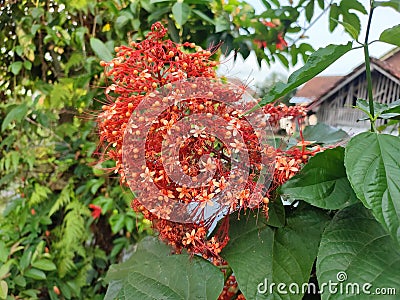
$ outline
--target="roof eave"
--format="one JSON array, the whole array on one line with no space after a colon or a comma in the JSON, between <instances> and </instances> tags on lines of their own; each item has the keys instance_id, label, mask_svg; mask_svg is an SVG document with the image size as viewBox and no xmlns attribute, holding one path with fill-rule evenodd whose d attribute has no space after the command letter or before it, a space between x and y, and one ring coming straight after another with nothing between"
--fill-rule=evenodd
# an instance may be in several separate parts
<instances>
[{"instance_id":1,"label":"roof eave","mask_svg":"<svg viewBox=\"0 0 400 300\"><path fill-rule=\"evenodd\" d=\"M343 81L339 83L336 87L326 94L316 99L313 103L309 105L309 108L311 108L319 105L327 99L334 94L344 86L360 75L361 73L365 72L366 68L365 69L365 64L362 65L354 69L354 71L348 75L344 77ZM393 75L389 72L384 69L374 62L374 58L371 61L371 71L375 70L381 73L395 82L400 85L400 79Z\"/></svg>"}]
</instances>

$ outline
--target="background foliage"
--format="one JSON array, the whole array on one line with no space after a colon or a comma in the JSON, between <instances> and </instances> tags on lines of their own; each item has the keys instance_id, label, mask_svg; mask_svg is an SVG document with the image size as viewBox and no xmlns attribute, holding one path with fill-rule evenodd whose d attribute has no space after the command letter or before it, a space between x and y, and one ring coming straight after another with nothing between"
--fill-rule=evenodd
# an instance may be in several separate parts
<instances>
[{"instance_id":1,"label":"background foliage","mask_svg":"<svg viewBox=\"0 0 400 300\"><path fill-rule=\"evenodd\" d=\"M245 58L254 50L260 62L264 60L268 63L280 60L285 66L296 65L299 59L305 60L315 50L303 41L308 28L318 16L313 15L317 6L329 14L331 31L341 23L354 39L360 33L359 16L368 12L357 0L327 1L301 0L284 7L278 0L263 0L266 11L258 14L251 5L243 1L220 1L186 0L182 2L141 0L129 1L62 0L30 1L24 0L3 2L0 11L0 193L0 299L102 299L106 291L105 273L111 264L119 262L144 235L151 234L150 225L130 209L131 193L120 186L117 178L108 175L109 163L97 163L100 154L93 118L104 101L103 88L106 84L98 61L112 59L114 47L143 37L154 21L160 20L168 26L170 38L176 41L192 41L204 47L222 43L217 54L239 53ZM362 189L358 178L368 164L369 155L361 169L350 167L354 162L353 153L360 149L357 142L350 143L346 150L337 149L312 158L319 168L322 155L340 162L333 169L328 166L326 175L336 187L332 192L345 190L346 197L328 205L324 199L319 200L320 191L315 188L308 192L309 198L300 196L305 192L295 181L299 178L326 191L326 187L312 181L313 163L281 190L287 196L310 203L295 212L284 210L277 200L276 222L254 225L252 219L244 225L252 228L249 235L243 235L243 223L237 224L233 215L232 235L238 242L242 239L250 240L256 252L244 265L242 248L227 247L223 253L237 276L240 290L251 300L256 286L246 283L250 268L254 283L263 276L275 280L302 282L308 281L316 252L320 253L315 272L320 280L331 278L332 266L343 249L333 253L328 242L342 243L346 237L343 229L364 228L365 235L357 234L353 239L358 242L341 266L356 278L363 276L355 266L367 264L364 258L372 253L377 257L382 254L370 237L376 237L391 254L385 265L374 259L377 272L387 272L381 283L400 283L398 272L389 273L387 263L395 270L398 263L399 186L394 178L399 178L397 160L390 157L391 149L399 149L398 139L367 133L367 138L377 146L370 151L381 151L381 159L377 165L378 174L387 180L378 181L377 191L392 197L379 204L380 195ZM352 47L348 45L327 48L313 57L304 71L291 76L287 84L281 83L271 89L263 103L275 100L314 76ZM215 284L206 295L219 295L222 279L208 263L199 259L194 263L195 271L189 263L187 273L202 272ZM145 249L152 249L157 242L146 238L135 254L148 259ZM400 44L393 33L399 30L395 27L382 34L382 40ZM279 266L284 258L294 253L285 270L293 274L293 278L286 278ZM101 207L101 217L94 219L89 208L90 203ZM398 10L398 1L376 1L376 5L389 6ZM335 210L342 209L322 232L331 217L324 209ZM297 241L296 248L279 247L272 241L280 241L283 245ZM381 208L388 203L392 204L389 215L381 215ZM290 269L297 263L306 264L301 270ZM107 281L119 280L111 270ZM277 35L283 36L289 44L287 49ZM384 169L390 159L395 169ZM279 254L265 259L265 252ZM161 248L157 258L169 251ZM305 25L298 25L301 18L307 19ZM357 213L359 217L353 222L350 216ZM364 205L356 204L355 194ZM310 239L306 245L301 244L301 239ZM347 261L355 261L352 265L344 266ZM264 20L274 23L266 27ZM390 113L399 108L389 107ZM317 63L317 68L307 68Z\"/></svg>"}]
</instances>

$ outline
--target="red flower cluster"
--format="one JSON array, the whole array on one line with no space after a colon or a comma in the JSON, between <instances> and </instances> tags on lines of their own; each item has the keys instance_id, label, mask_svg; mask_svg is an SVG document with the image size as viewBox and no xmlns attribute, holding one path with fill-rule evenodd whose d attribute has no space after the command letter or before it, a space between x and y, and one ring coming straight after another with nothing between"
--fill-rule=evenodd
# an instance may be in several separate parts
<instances>
[{"instance_id":1,"label":"red flower cluster","mask_svg":"<svg viewBox=\"0 0 400 300\"><path fill-rule=\"evenodd\" d=\"M116 161L115 173L119 173L124 178L123 168L121 164L122 156L123 135L132 112L142 100L147 93L165 85L185 78L196 77L216 77L214 68L218 63L209 60L212 53L199 47L192 43L176 44L169 40L162 40L167 31L160 23L155 23L146 39L140 43L132 42L131 47L125 46L116 47L117 57L110 62L100 62L106 69L105 75L114 82L105 91L109 104L103 106L103 111L98 117L100 139L113 147L106 151L108 158ZM190 48L196 52L189 52Z\"/></svg>"},{"instance_id":2,"label":"red flower cluster","mask_svg":"<svg viewBox=\"0 0 400 300\"><path fill-rule=\"evenodd\" d=\"M283 33L278 31L275 43L277 51L278 50L284 50L288 45L283 36ZM272 21L261 20L261 23L267 27L276 31L279 29L276 29L280 23L274 23L274 20ZM266 48L267 46L267 42L264 40L259 39L255 39L254 42L258 48Z\"/></svg>"},{"instance_id":3,"label":"red flower cluster","mask_svg":"<svg viewBox=\"0 0 400 300\"><path fill-rule=\"evenodd\" d=\"M263 107L263 111L267 114L269 123L274 126L278 126L281 119L285 118L289 119L294 120L297 118L304 118L307 114L307 113L304 107L300 106L287 106L284 104L275 105L274 103L269 103L271 104L268 104Z\"/></svg>"},{"instance_id":4,"label":"red flower cluster","mask_svg":"<svg viewBox=\"0 0 400 300\"><path fill-rule=\"evenodd\" d=\"M263 200L265 181L272 180L272 176L275 158L275 148L259 142L267 126L265 113L256 113L244 118L243 114L251 109L256 103L249 102L242 89L217 80L204 80L204 78L194 78L185 81L167 85L162 89L151 92L142 102L132 114L131 120L127 126L124 141L123 157L128 158L123 161L126 181L137 196L134 202L134 207L141 210L160 230L160 236L172 244L178 252L184 247L193 253L197 253L207 257L216 257L228 240L226 228L222 228L218 235L207 239L207 232L215 219L236 210L268 206ZM266 170L270 177L265 179L259 171L270 166L272 170ZM170 221L185 223L184 225Z\"/></svg>"},{"instance_id":5,"label":"red flower cluster","mask_svg":"<svg viewBox=\"0 0 400 300\"><path fill-rule=\"evenodd\" d=\"M278 33L277 38L276 45L276 49L279 50L284 50L288 45L286 41L284 39L282 33Z\"/></svg>"},{"instance_id":6,"label":"red flower cluster","mask_svg":"<svg viewBox=\"0 0 400 300\"><path fill-rule=\"evenodd\" d=\"M94 219L96 219L100 217L102 210L102 208L101 207L94 204L89 204L89 208L92 210L91 214Z\"/></svg>"},{"instance_id":7,"label":"red flower cluster","mask_svg":"<svg viewBox=\"0 0 400 300\"><path fill-rule=\"evenodd\" d=\"M103 106L103 111L98 118L101 140L107 144L104 159L111 159L116 161L115 172L120 174L122 183L127 181L122 164L122 150L124 133L132 113L146 96L160 87L188 78L196 77L211 78L216 78L214 67L218 64L208 59L212 54L209 50L204 50L192 43L177 44L169 40L163 40L167 30L158 22L154 24L146 39L138 43L132 41L131 46L116 47L117 57L110 62L100 62L105 68L106 75L113 83L105 90L109 103ZM160 218L157 212L150 212L142 203L142 199L136 199L131 203L134 209L143 213L145 217L153 222L154 226L160 233L160 237L173 246L179 252L184 247L197 253L202 253L207 256L217 255L228 241L226 237L207 240L206 235L208 228L203 224L181 224ZM168 124L182 113L183 108L172 107L162 119L160 124L164 131L168 131ZM184 201L183 196L188 193L183 186L181 190L166 186L164 190L167 198L172 197ZM155 145L161 135L148 140L155 142L149 146L148 159L156 157L161 145ZM209 104L194 103L188 106L197 111L204 109L209 109ZM154 175L154 170L145 168L138 178L143 179ZM191 173L196 172L192 167L191 158L187 157L188 163L184 167ZM157 177L161 177L158 184L165 185L166 177L162 177L162 170L157 170ZM198 195L205 199L211 196L211 191L203 191ZM197 155L201 155L200 146L188 145L196 150Z\"/></svg>"},{"instance_id":8,"label":"red flower cluster","mask_svg":"<svg viewBox=\"0 0 400 300\"><path fill-rule=\"evenodd\" d=\"M225 218L215 236L208 236L209 230L218 215L226 215L235 210L261 208L268 216L268 205L271 188L260 188L258 181L264 176L262 170L269 166L267 182L272 182L272 189L283 183L296 173L314 152L306 150L302 145L288 151L283 151L259 142L262 134L257 128L266 129L268 122L275 127L282 118L301 118L305 116L304 108L272 104L265 106L263 115L269 120L259 118L247 119L244 113L255 104L244 100L246 92L239 87L234 88L216 79L214 67L218 64L210 59L212 53L191 43L178 44L164 38L167 30L158 22L153 25L145 40L116 48L116 57L110 62L102 62L106 75L112 82L106 89L108 103L104 105L98 119L100 139L105 145L104 158L116 161L115 172L120 174L122 182L130 186L137 196L132 202L132 208L142 213L147 219L152 221L161 238L174 247L178 253L184 248L193 253L199 254L217 264L222 262L219 254L228 241L228 218ZM203 122L196 125L194 121L198 115L204 116ZM92 206L94 217L98 217L101 211ZM176 222L176 215L184 216L184 222ZM215 132L208 132L206 127L213 127ZM185 178L191 178L190 184L185 182ZM179 179L172 178L177 172Z\"/></svg>"}]
</instances>

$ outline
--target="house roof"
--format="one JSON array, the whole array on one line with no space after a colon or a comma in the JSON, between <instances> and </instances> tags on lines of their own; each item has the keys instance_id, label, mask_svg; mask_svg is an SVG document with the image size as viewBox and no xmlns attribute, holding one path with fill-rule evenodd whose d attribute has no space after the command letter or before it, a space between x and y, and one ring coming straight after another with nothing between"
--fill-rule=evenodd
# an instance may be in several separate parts
<instances>
[{"instance_id":1,"label":"house roof","mask_svg":"<svg viewBox=\"0 0 400 300\"><path fill-rule=\"evenodd\" d=\"M395 77L400 80L400 52L397 52L397 54L392 56L389 58L383 61L378 59L372 58L371 57L371 61L372 61L383 69L388 72Z\"/></svg>"},{"instance_id":2,"label":"house roof","mask_svg":"<svg viewBox=\"0 0 400 300\"><path fill-rule=\"evenodd\" d=\"M391 58L396 57L394 56L399 53L397 52L400 52L400 47L395 47L393 48L381 56L379 59L383 61L384 60L389 60ZM395 56L397 57L399 56Z\"/></svg>"},{"instance_id":3,"label":"house roof","mask_svg":"<svg viewBox=\"0 0 400 300\"><path fill-rule=\"evenodd\" d=\"M300 89L296 92L295 97L298 97L307 98L313 101L314 101L321 97L322 96L334 87L337 82L343 77L341 76L318 76L320 77L315 77L310 80Z\"/></svg>"},{"instance_id":4,"label":"house roof","mask_svg":"<svg viewBox=\"0 0 400 300\"><path fill-rule=\"evenodd\" d=\"M316 77L307 82L303 87L296 92L295 97L309 98L312 102L307 105L311 108L318 105L328 97L333 94L346 84L365 71L365 64L361 64L348 74L344 76L322 76ZM378 59L371 57L371 70L376 70L400 84L400 48L396 48L380 59Z\"/></svg>"}]
</instances>

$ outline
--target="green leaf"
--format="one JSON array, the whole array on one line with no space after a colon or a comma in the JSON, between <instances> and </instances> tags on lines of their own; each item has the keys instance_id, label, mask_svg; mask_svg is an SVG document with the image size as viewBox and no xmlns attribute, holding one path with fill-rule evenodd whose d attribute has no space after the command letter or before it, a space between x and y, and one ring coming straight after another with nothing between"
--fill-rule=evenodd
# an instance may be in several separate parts
<instances>
[{"instance_id":1,"label":"green leaf","mask_svg":"<svg viewBox=\"0 0 400 300\"><path fill-rule=\"evenodd\" d=\"M186 254L175 255L171 255L171 249L156 238L152 237L147 237L138 244L136 252L125 262L117 265L112 265L106 276L106 280L109 284L105 300L117 299L139 299L143 300L152 299L217 299L223 287L223 275L221 271L210 263L202 258L196 256L192 257Z\"/></svg>"},{"instance_id":2,"label":"green leaf","mask_svg":"<svg viewBox=\"0 0 400 300\"><path fill-rule=\"evenodd\" d=\"M396 100L398 101L395 101L386 106L386 107L383 111L379 112L381 113L381 117L383 115L393 114L391 115L396 115L396 116L400 115L400 100Z\"/></svg>"},{"instance_id":3,"label":"green leaf","mask_svg":"<svg viewBox=\"0 0 400 300\"><path fill-rule=\"evenodd\" d=\"M215 32L217 33L225 31L228 31L230 28L230 22L223 16L219 16L215 21Z\"/></svg>"},{"instance_id":4,"label":"green leaf","mask_svg":"<svg viewBox=\"0 0 400 300\"><path fill-rule=\"evenodd\" d=\"M114 257L120 253L123 248L127 246L125 241L124 241L120 243L115 243L112 248L112 250L110 254L110 257Z\"/></svg>"},{"instance_id":5,"label":"green leaf","mask_svg":"<svg viewBox=\"0 0 400 300\"><path fill-rule=\"evenodd\" d=\"M67 284L63 285L60 285L61 294L67 299L71 299L72 297L73 290L78 290L76 289L80 287L74 287L76 288L71 287L68 283L69 283L68 281ZM58 297L55 299L59 299Z\"/></svg>"},{"instance_id":6,"label":"green leaf","mask_svg":"<svg viewBox=\"0 0 400 300\"><path fill-rule=\"evenodd\" d=\"M263 106L276 100L306 82L320 73L342 56L353 48L351 42L344 45L337 45L331 44L324 48L319 49L310 55L305 65L296 71L291 74L286 84L281 82L277 83L269 92L259 103L260 106ZM257 108L253 108L253 110Z\"/></svg>"},{"instance_id":7,"label":"green leaf","mask_svg":"<svg viewBox=\"0 0 400 300\"><path fill-rule=\"evenodd\" d=\"M349 137L347 133L341 129L335 128L323 123L319 123L316 125L306 126L303 131L303 136L304 140L320 144L327 145L332 145L342 141Z\"/></svg>"},{"instance_id":8,"label":"green leaf","mask_svg":"<svg viewBox=\"0 0 400 300\"><path fill-rule=\"evenodd\" d=\"M172 7L172 11L174 18L176 22L179 26L183 26L187 21L189 17L191 10L191 9L188 4L181 2L177 1Z\"/></svg>"},{"instance_id":9,"label":"green leaf","mask_svg":"<svg viewBox=\"0 0 400 300\"><path fill-rule=\"evenodd\" d=\"M134 226L134 220L133 218L129 218L127 215L125 219L124 222L125 220L125 225L128 232L133 232Z\"/></svg>"},{"instance_id":10,"label":"green leaf","mask_svg":"<svg viewBox=\"0 0 400 300\"><path fill-rule=\"evenodd\" d=\"M48 194L51 194L51 190L48 187L40 185L41 184L35 183L34 188L34 189L30 198L29 204L32 205L36 205L44 202L44 201L48 199Z\"/></svg>"},{"instance_id":11,"label":"green leaf","mask_svg":"<svg viewBox=\"0 0 400 300\"><path fill-rule=\"evenodd\" d=\"M10 270L11 266L14 262L14 260L10 260L6 263L2 265L1 264L0 271L0 280L5 278L10 274L8 274Z\"/></svg>"},{"instance_id":12,"label":"green leaf","mask_svg":"<svg viewBox=\"0 0 400 300\"><path fill-rule=\"evenodd\" d=\"M32 268L30 269L29 269L23 274L27 277L31 278L35 280L46 280L46 274L42 271L38 269Z\"/></svg>"},{"instance_id":13,"label":"green leaf","mask_svg":"<svg viewBox=\"0 0 400 300\"><path fill-rule=\"evenodd\" d=\"M317 276L319 284L323 283L327 284L329 283L336 284L337 289L337 293L329 293L328 286L323 290L322 299L367 299L397 299L396 296L385 296L368 295L362 291L363 285L367 291L374 293L376 288L395 288L398 292L400 288L400 254L399 249L382 227L360 203L346 208L338 212L331 222L324 231L320 245L317 261ZM357 285L361 293L357 296L339 292L342 285L344 291L349 290L350 285ZM343 279L338 281L338 277Z\"/></svg>"},{"instance_id":14,"label":"green leaf","mask_svg":"<svg viewBox=\"0 0 400 300\"><path fill-rule=\"evenodd\" d=\"M75 30L72 34L73 37L75 41L79 47L83 47L83 46L85 42L85 34L87 34L88 30L86 27L79 27L75 29Z\"/></svg>"},{"instance_id":15,"label":"green leaf","mask_svg":"<svg viewBox=\"0 0 400 300\"><path fill-rule=\"evenodd\" d=\"M215 25L215 24L214 20L213 20L205 14L199 10L195 9L194 9L191 11L205 21L213 25Z\"/></svg>"},{"instance_id":16,"label":"green leaf","mask_svg":"<svg viewBox=\"0 0 400 300\"><path fill-rule=\"evenodd\" d=\"M307 207L291 212L287 218L287 225L282 228L273 229L267 225L263 216L250 214L242 217L238 220L237 215L232 215L229 230L230 242L223 250L221 255L231 267L236 277L239 288L247 299L302 299L301 293L294 295L278 294L275 288L273 295L263 291L266 283L284 283L288 285L294 283L301 285L308 282L312 266L315 260L322 232L329 219L323 211L311 207Z\"/></svg>"},{"instance_id":17,"label":"green leaf","mask_svg":"<svg viewBox=\"0 0 400 300\"><path fill-rule=\"evenodd\" d=\"M350 10L355 10L360 12L364 14L369 14L363 4L356 0L343 0L345 1L341 1L340 6L341 10L345 13L349 11Z\"/></svg>"},{"instance_id":18,"label":"green leaf","mask_svg":"<svg viewBox=\"0 0 400 300\"><path fill-rule=\"evenodd\" d=\"M65 65L65 73L67 76L71 68L81 66L84 61L85 58L84 57L81 53L75 52L73 52L68 61Z\"/></svg>"},{"instance_id":19,"label":"green leaf","mask_svg":"<svg viewBox=\"0 0 400 300\"><path fill-rule=\"evenodd\" d=\"M31 28L30 32L32 35L36 35L37 31L41 28L42 25L38 24L33 24ZM21 56L20 53L19 55Z\"/></svg>"},{"instance_id":20,"label":"green leaf","mask_svg":"<svg viewBox=\"0 0 400 300\"><path fill-rule=\"evenodd\" d=\"M0 240L0 262L6 262L9 254L9 250L8 250L4 241Z\"/></svg>"},{"instance_id":21,"label":"green leaf","mask_svg":"<svg viewBox=\"0 0 400 300\"><path fill-rule=\"evenodd\" d=\"M6 299L8 294L8 285L6 281L2 280L0 282L0 299Z\"/></svg>"},{"instance_id":22,"label":"green leaf","mask_svg":"<svg viewBox=\"0 0 400 300\"><path fill-rule=\"evenodd\" d=\"M23 64L23 62L21 61L15 61L17 62L13 62L9 67L10 71L15 75L18 75L22 68Z\"/></svg>"},{"instance_id":23,"label":"green leaf","mask_svg":"<svg viewBox=\"0 0 400 300\"><path fill-rule=\"evenodd\" d=\"M385 30L382 32L379 38L380 41L395 45L399 47L400 47L400 25L397 25L393 27Z\"/></svg>"},{"instance_id":24,"label":"green leaf","mask_svg":"<svg viewBox=\"0 0 400 300\"><path fill-rule=\"evenodd\" d=\"M125 223L125 215L121 214L114 214L116 215L112 215L109 220L111 227L113 233L115 234L117 233L124 227Z\"/></svg>"},{"instance_id":25,"label":"green leaf","mask_svg":"<svg viewBox=\"0 0 400 300\"><path fill-rule=\"evenodd\" d=\"M339 147L331 149L328 149L321 153L319 153L312 157L300 172L293 177L282 186L280 191L284 194L289 195L291 199L299 199L318 207L326 209L339 209L348 206L357 202L357 198L347 178L344 166L344 148Z\"/></svg>"},{"instance_id":26,"label":"green leaf","mask_svg":"<svg viewBox=\"0 0 400 300\"><path fill-rule=\"evenodd\" d=\"M48 214L48 216L52 216L52 215L63 207L64 207L71 202L71 197L73 194L72 195L71 185L67 184L62 190L59 196L52 206ZM46 193L51 191L49 190L50 191L46 191ZM35 190L36 192L36 188L35 186ZM45 194L46 196L48 195L46 194Z\"/></svg>"},{"instance_id":27,"label":"green leaf","mask_svg":"<svg viewBox=\"0 0 400 300\"><path fill-rule=\"evenodd\" d=\"M26 70L31 70L32 66L32 63L30 61L26 60L27 61L24 61L23 65Z\"/></svg>"},{"instance_id":28,"label":"green leaf","mask_svg":"<svg viewBox=\"0 0 400 300\"><path fill-rule=\"evenodd\" d=\"M282 63L286 68L289 68L289 62L287 58L282 54L278 52L276 54L277 57Z\"/></svg>"},{"instance_id":29,"label":"green leaf","mask_svg":"<svg viewBox=\"0 0 400 300\"><path fill-rule=\"evenodd\" d=\"M131 13L127 12L128 11L124 11L120 13L120 14L117 18L115 22L115 25L117 29L121 29L128 24L130 20L134 19Z\"/></svg>"},{"instance_id":30,"label":"green leaf","mask_svg":"<svg viewBox=\"0 0 400 300\"><path fill-rule=\"evenodd\" d=\"M362 99L358 99L355 108L356 108L364 112L368 117L359 119L358 121L364 120L375 119L399 119L400 117L400 100L395 101L389 104L390 105L380 103L375 101L373 102L374 112L374 117L373 119L369 111L369 104L366 100Z\"/></svg>"},{"instance_id":31,"label":"green leaf","mask_svg":"<svg viewBox=\"0 0 400 300\"><path fill-rule=\"evenodd\" d=\"M38 299L38 294L41 292L37 289L25 289L27 290L23 290L21 293L22 296L27 296L22 298L26 299Z\"/></svg>"},{"instance_id":32,"label":"green leaf","mask_svg":"<svg viewBox=\"0 0 400 300\"><path fill-rule=\"evenodd\" d=\"M24 103L15 107L7 114L2 123L1 130L2 131L4 131L10 123L14 121L21 122L22 120L25 116L28 111L28 108L26 104Z\"/></svg>"},{"instance_id":33,"label":"green leaf","mask_svg":"<svg viewBox=\"0 0 400 300\"><path fill-rule=\"evenodd\" d=\"M142 8L146 11L150 13L150 12L154 12L155 8L154 5L152 5L151 1L147 0L140 0L140 4Z\"/></svg>"},{"instance_id":34,"label":"green leaf","mask_svg":"<svg viewBox=\"0 0 400 300\"><path fill-rule=\"evenodd\" d=\"M308 22L310 22L313 16L314 12L314 2L315 4L314 0L311 0L305 7L305 15Z\"/></svg>"},{"instance_id":35,"label":"green leaf","mask_svg":"<svg viewBox=\"0 0 400 300\"><path fill-rule=\"evenodd\" d=\"M400 176L400 138L396 136L366 132L356 136L351 139L346 147L345 156L345 165L348 178L357 196L367 208L371 209L374 216L390 233L394 239L400 242L400 184L399 180Z\"/></svg>"},{"instance_id":36,"label":"green leaf","mask_svg":"<svg viewBox=\"0 0 400 300\"><path fill-rule=\"evenodd\" d=\"M329 28L330 32L333 32L337 26L338 24L337 19L338 21L339 15L339 9L337 5L335 3L330 6L329 17Z\"/></svg>"},{"instance_id":37,"label":"green leaf","mask_svg":"<svg viewBox=\"0 0 400 300\"><path fill-rule=\"evenodd\" d=\"M34 7L31 11L32 16L34 19L38 19L43 16L45 11L44 10L42 7Z\"/></svg>"},{"instance_id":38,"label":"green leaf","mask_svg":"<svg viewBox=\"0 0 400 300\"><path fill-rule=\"evenodd\" d=\"M13 282L14 280L15 284L21 287L26 287L26 279L21 275L17 275L19 276L14 277Z\"/></svg>"},{"instance_id":39,"label":"green leaf","mask_svg":"<svg viewBox=\"0 0 400 300\"><path fill-rule=\"evenodd\" d=\"M314 52L315 52L314 48L309 44L305 43L302 43L299 47L298 49L301 56L304 62L306 62L309 56Z\"/></svg>"},{"instance_id":40,"label":"green leaf","mask_svg":"<svg viewBox=\"0 0 400 300\"><path fill-rule=\"evenodd\" d=\"M57 269L56 265L50 260L46 259L37 259L39 260L32 261L32 266L40 270L47 271L52 271Z\"/></svg>"},{"instance_id":41,"label":"green leaf","mask_svg":"<svg viewBox=\"0 0 400 300\"><path fill-rule=\"evenodd\" d=\"M147 19L149 23L150 22L154 22L158 20L164 16L170 14L171 10L171 8L170 6L166 6L164 7L156 10L149 15ZM140 26L140 21L138 21L138 25L137 23L138 29ZM137 20L139 19L135 19L133 20Z\"/></svg>"},{"instance_id":42,"label":"green leaf","mask_svg":"<svg viewBox=\"0 0 400 300\"><path fill-rule=\"evenodd\" d=\"M353 39L357 39L359 36L361 29L361 23L359 17L354 13L344 13L343 16L343 25L346 31L350 34Z\"/></svg>"},{"instance_id":43,"label":"green leaf","mask_svg":"<svg viewBox=\"0 0 400 300\"><path fill-rule=\"evenodd\" d=\"M29 250L24 251L24 252L20 260L19 265L21 270L25 270L29 265L31 261L33 250L32 248L27 249Z\"/></svg>"},{"instance_id":44,"label":"green leaf","mask_svg":"<svg viewBox=\"0 0 400 300\"><path fill-rule=\"evenodd\" d=\"M400 0L391 0L389 1L373 1L374 7L380 7L378 6L386 7L390 7L394 9L399 12L400 12Z\"/></svg>"},{"instance_id":45,"label":"green leaf","mask_svg":"<svg viewBox=\"0 0 400 300\"><path fill-rule=\"evenodd\" d=\"M268 211L268 219L267 223L269 226L276 227L283 227L285 224L285 209L280 198L278 198L275 200L270 202L268 205L269 210Z\"/></svg>"},{"instance_id":46,"label":"green leaf","mask_svg":"<svg viewBox=\"0 0 400 300\"><path fill-rule=\"evenodd\" d=\"M88 4L88 0L70 0L72 1L68 1L68 5L75 9L80 10L86 11L87 9Z\"/></svg>"},{"instance_id":47,"label":"green leaf","mask_svg":"<svg viewBox=\"0 0 400 300\"><path fill-rule=\"evenodd\" d=\"M14 48L15 53L19 56L23 56L23 53L24 49L22 45L18 45L15 47Z\"/></svg>"},{"instance_id":48,"label":"green leaf","mask_svg":"<svg viewBox=\"0 0 400 300\"><path fill-rule=\"evenodd\" d=\"M348 22L342 21L344 22L334 19L333 20L333 21L343 26L344 27L346 32L348 32L353 39L357 40L358 37L360 33L361 25L359 18L354 14L348 14L346 19L347 21ZM350 23L354 17L355 16L354 22ZM357 26L358 29L357 30L355 26Z\"/></svg>"},{"instance_id":49,"label":"green leaf","mask_svg":"<svg viewBox=\"0 0 400 300\"><path fill-rule=\"evenodd\" d=\"M94 195L100 187L104 184L105 180L104 178L99 178L101 179L93 179L93 183L94 182L90 189L90 192Z\"/></svg>"},{"instance_id":50,"label":"green leaf","mask_svg":"<svg viewBox=\"0 0 400 300\"><path fill-rule=\"evenodd\" d=\"M379 118L377 119L389 119L400 120L400 113L383 113L377 117Z\"/></svg>"},{"instance_id":51,"label":"green leaf","mask_svg":"<svg viewBox=\"0 0 400 300\"><path fill-rule=\"evenodd\" d=\"M102 60L108 62L112 60L113 58L113 56L109 50L104 43L100 40L96 38L91 38L90 40L90 44L92 49L97 56Z\"/></svg>"},{"instance_id":52,"label":"green leaf","mask_svg":"<svg viewBox=\"0 0 400 300\"><path fill-rule=\"evenodd\" d=\"M357 99L355 108L356 108L362 111L369 117L371 117L369 110L369 102L363 99ZM374 114L379 115L381 111L382 111L388 107L384 104L378 103L379 102L375 102L373 103L374 109Z\"/></svg>"}]
</instances>

